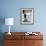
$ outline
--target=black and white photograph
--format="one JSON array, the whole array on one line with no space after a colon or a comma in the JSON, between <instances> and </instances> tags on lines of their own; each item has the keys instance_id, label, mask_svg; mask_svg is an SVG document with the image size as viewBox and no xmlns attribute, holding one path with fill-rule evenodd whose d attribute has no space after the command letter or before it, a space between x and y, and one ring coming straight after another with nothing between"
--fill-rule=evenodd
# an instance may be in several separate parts
<instances>
[{"instance_id":1,"label":"black and white photograph","mask_svg":"<svg viewBox=\"0 0 46 46\"><path fill-rule=\"evenodd\" d=\"M33 24L34 22L34 8L20 8L20 17L21 15L20 19L21 21L20 20L21 24Z\"/></svg>"}]
</instances>

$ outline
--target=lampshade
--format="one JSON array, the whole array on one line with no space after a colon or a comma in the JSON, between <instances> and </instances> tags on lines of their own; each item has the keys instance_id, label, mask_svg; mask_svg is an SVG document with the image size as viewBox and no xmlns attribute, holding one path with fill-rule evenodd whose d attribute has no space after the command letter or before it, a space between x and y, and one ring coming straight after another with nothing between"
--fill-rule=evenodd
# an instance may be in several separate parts
<instances>
[{"instance_id":1,"label":"lampshade","mask_svg":"<svg viewBox=\"0 0 46 46\"><path fill-rule=\"evenodd\" d=\"M5 25L13 25L14 23L14 18L5 18Z\"/></svg>"}]
</instances>

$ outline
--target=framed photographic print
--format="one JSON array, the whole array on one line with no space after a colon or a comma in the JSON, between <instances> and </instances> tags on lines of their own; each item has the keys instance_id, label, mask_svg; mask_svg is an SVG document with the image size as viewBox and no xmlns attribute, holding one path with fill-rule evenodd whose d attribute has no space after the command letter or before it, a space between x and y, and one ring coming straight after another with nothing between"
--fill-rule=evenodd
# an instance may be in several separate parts
<instances>
[{"instance_id":1,"label":"framed photographic print","mask_svg":"<svg viewBox=\"0 0 46 46\"><path fill-rule=\"evenodd\" d=\"M34 8L20 8L20 23L23 24L34 24Z\"/></svg>"}]
</instances>

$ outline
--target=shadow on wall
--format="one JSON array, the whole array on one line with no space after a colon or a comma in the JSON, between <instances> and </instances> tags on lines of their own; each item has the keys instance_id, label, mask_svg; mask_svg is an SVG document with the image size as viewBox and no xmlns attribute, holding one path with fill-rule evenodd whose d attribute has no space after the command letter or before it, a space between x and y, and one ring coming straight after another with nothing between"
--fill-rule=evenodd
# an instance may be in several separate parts
<instances>
[{"instance_id":1,"label":"shadow on wall","mask_svg":"<svg viewBox=\"0 0 46 46\"><path fill-rule=\"evenodd\" d=\"M3 43L3 38L4 40L3 33L0 33L0 46L4 46Z\"/></svg>"},{"instance_id":2,"label":"shadow on wall","mask_svg":"<svg viewBox=\"0 0 46 46\"><path fill-rule=\"evenodd\" d=\"M2 31L2 26L5 22L5 17L4 16L0 16L0 46L3 46L3 35L4 33Z\"/></svg>"},{"instance_id":3,"label":"shadow on wall","mask_svg":"<svg viewBox=\"0 0 46 46\"><path fill-rule=\"evenodd\" d=\"M1 26L5 24L5 17L4 16L0 16L0 34L2 32L1 28L3 27Z\"/></svg>"}]
</instances>

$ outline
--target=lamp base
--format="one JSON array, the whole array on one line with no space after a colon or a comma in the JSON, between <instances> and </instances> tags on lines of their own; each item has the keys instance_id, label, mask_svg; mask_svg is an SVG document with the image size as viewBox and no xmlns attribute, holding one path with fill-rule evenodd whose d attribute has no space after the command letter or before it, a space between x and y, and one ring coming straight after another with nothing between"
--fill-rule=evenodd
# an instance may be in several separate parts
<instances>
[{"instance_id":1,"label":"lamp base","mask_svg":"<svg viewBox=\"0 0 46 46\"><path fill-rule=\"evenodd\" d=\"M12 35L10 34L12 33L8 32L9 35Z\"/></svg>"}]
</instances>

